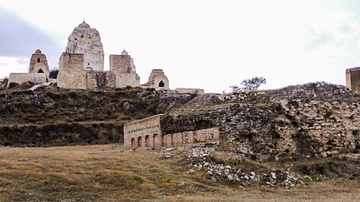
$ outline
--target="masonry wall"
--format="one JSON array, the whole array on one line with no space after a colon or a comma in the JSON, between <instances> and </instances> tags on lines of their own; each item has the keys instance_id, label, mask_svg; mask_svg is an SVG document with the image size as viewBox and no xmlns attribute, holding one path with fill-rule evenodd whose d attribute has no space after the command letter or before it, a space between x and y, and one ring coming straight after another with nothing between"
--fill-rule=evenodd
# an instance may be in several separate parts
<instances>
[{"instance_id":1,"label":"masonry wall","mask_svg":"<svg viewBox=\"0 0 360 202\"><path fill-rule=\"evenodd\" d=\"M356 93L360 94L360 67L355 67L357 68L351 68L346 70L346 86L351 90Z\"/></svg>"},{"instance_id":2,"label":"masonry wall","mask_svg":"<svg viewBox=\"0 0 360 202\"><path fill-rule=\"evenodd\" d=\"M123 88L129 86L133 87L137 87L140 86L140 79L136 72L126 73L118 71L114 71L112 72L115 76L115 84L116 88Z\"/></svg>"},{"instance_id":3,"label":"masonry wall","mask_svg":"<svg viewBox=\"0 0 360 202\"><path fill-rule=\"evenodd\" d=\"M10 83L16 83L20 84L30 82L34 82L34 75L36 78L36 83L38 84L47 82L46 78L47 78L45 73L11 73L9 79L7 88L8 87L10 86Z\"/></svg>"},{"instance_id":4,"label":"masonry wall","mask_svg":"<svg viewBox=\"0 0 360 202\"><path fill-rule=\"evenodd\" d=\"M219 128L217 127L210 128L193 131L187 131L170 134L163 135L161 131L160 122L161 115L158 115L150 117L144 119L131 122L124 124L124 145L133 148L152 148L171 147L175 147L215 141L219 140L220 136Z\"/></svg>"},{"instance_id":5,"label":"masonry wall","mask_svg":"<svg viewBox=\"0 0 360 202\"><path fill-rule=\"evenodd\" d=\"M132 72L132 66L131 59L130 55L110 55L109 57L110 67L110 71L119 71L124 73L128 73Z\"/></svg>"},{"instance_id":6,"label":"masonry wall","mask_svg":"<svg viewBox=\"0 0 360 202\"><path fill-rule=\"evenodd\" d=\"M193 131L187 131L176 133L163 135L162 140L162 146L165 147L174 147L179 146L196 144L209 142L214 141L218 141L220 137L219 127L212 127L214 128L210 128Z\"/></svg>"},{"instance_id":7,"label":"masonry wall","mask_svg":"<svg viewBox=\"0 0 360 202\"><path fill-rule=\"evenodd\" d=\"M68 89L87 89L87 72L84 68L83 66L84 58L83 54L72 53L64 52L60 57L59 68L59 72L57 78L57 83L58 87Z\"/></svg>"},{"instance_id":8,"label":"masonry wall","mask_svg":"<svg viewBox=\"0 0 360 202\"><path fill-rule=\"evenodd\" d=\"M144 119L131 122L124 124L124 145L131 147L152 147L156 148L161 147L161 138L162 134L160 126L160 119L161 115L154 115L156 116L149 117Z\"/></svg>"},{"instance_id":9,"label":"masonry wall","mask_svg":"<svg viewBox=\"0 0 360 202\"><path fill-rule=\"evenodd\" d=\"M177 93L192 94L203 94L205 93L204 89L196 88L176 88L175 91Z\"/></svg>"}]
</instances>

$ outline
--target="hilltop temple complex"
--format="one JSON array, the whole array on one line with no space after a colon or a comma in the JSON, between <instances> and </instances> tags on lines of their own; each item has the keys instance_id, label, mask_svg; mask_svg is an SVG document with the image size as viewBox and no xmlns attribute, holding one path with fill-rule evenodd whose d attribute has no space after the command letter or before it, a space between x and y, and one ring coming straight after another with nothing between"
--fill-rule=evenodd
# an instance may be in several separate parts
<instances>
[{"instance_id":1,"label":"hilltop temple complex","mask_svg":"<svg viewBox=\"0 0 360 202\"><path fill-rule=\"evenodd\" d=\"M136 71L133 59L125 49L119 54L111 54L109 57L110 71L104 71L104 53L103 46L101 42L100 33L94 28L92 28L84 21L76 27L74 29L68 38L68 42L64 52L61 55L59 59L59 70L57 78L57 86L66 89L94 89L104 87L114 88L133 87L154 88L158 90L170 90L169 85L169 81L162 69L153 69L146 84L140 84L140 78ZM29 69L29 73L11 73L9 79L8 86L12 83L23 83L28 82L43 83L48 81L50 72L46 56L40 50L36 50L30 60ZM182 89L187 92L190 89Z\"/></svg>"}]
</instances>

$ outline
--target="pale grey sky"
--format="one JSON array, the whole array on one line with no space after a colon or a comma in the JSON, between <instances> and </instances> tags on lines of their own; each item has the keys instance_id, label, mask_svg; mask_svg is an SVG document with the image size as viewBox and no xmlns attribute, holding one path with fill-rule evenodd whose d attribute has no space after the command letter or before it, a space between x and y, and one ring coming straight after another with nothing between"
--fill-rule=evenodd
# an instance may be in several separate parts
<instances>
[{"instance_id":1,"label":"pale grey sky","mask_svg":"<svg viewBox=\"0 0 360 202\"><path fill-rule=\"evenodd\" d=\"M146 82L152 68L162 68L170 81L170 88L183 87L204 88L206 92L216 92L229 91L229 85L239 84L242 80L257 76L261 76L267 79L267 84L262 88L267 89L281 88L285 86L320 81L337 84L345 85L345 68L360 66L360 1L354 0L205 0L117 0L89 1L79 0L75 1L65 0L59 1L33 0L29 1L13 0L0 0L0 78L8 76L10 72L27 72L30 56L37 48L47 55L50 67L58 67L58 58L65 49L67 38L75 27L85 19L88 24L99 31L105 51L105 65L108 70L108 58L110 54L120 54L124 47L133 58L142 83Z\"/></svg>"}]
</instances>

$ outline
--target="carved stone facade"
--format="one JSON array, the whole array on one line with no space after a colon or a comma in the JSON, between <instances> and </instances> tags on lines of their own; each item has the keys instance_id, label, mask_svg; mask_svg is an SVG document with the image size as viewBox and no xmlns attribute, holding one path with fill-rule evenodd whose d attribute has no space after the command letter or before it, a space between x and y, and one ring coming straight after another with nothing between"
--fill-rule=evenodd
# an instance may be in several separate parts
<instances>
[{"instance_id":1,"label":"carved stone facade","mask_svg":"<svg viewBox=\"0 0 360 202\"><path fill-rule=\"evenodd\" d=\"M346 84L347 88L348 88L352 91L356 93L360 94L360 67L354 67L356 68L351 68L346 70Z\"/></svg>"},{"instance_id":2,"label":"carved stone facade","mask_svg":"<svg viewBox=\"0 0 360 202\"><path fill-rule=\"evenodd\" d=\"M219 140L220 136L219 128L217 127L210 128L193 131L186 131L170 134L162 134L161 128L160 121L162 115L156 115L154 116L124 124L124 145L133 148L150 148L173 147L209 142Z\"/></svg>"}]
</instances>

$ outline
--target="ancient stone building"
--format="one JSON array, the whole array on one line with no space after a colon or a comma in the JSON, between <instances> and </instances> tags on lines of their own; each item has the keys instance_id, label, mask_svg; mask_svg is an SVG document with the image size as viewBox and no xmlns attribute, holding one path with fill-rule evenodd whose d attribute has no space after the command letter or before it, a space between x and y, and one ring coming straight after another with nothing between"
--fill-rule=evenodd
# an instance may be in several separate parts
<instances>
[{"instance_id":1,"label":"ancient stone building","mask_svg":"<svg viewBox=\"0 0 360 202\"><path fill-rule=\"evenodd\" d=\"M153 148L170 147L174 147L202 143L219 140L220 133L218 127L204 129L193 131L184 131L176 133L168 134L162 134L160 122L162 114L157 115L143 119L134 121L124 124L124 145L129 147L136 148Z\"/></svg>"},{"instance_id":2,"label":"ancient stone building","mask_svg":"<svg viewBox=\"0 0 360 202\"><path fill-rule=\"evenodd\" d=\"M68 38L68 42L66 47L65 52L74 53L80 53L84 54L84 59L83 64L84 68L90 68L95 71L104 71L104 56L103 45L102 45L99 32L95 28L91 28L90 25L84 21L76 27L75 27L73 31Z\"/></svg>"},{"instance_id":3,"label":"ancient stone building","mask_svg":"<svg viewBox=\"0 0 360 202\"><path fill-rule=\"evenodd\" d=\"M30 82L36 83L38 84L47 82L49 75L50 72L48 64L46 55L41 52L41 50L37 49L32 55L30 59L29 68L29 69L28 73L11 73L9 77L8 86L6 87L9 87L12 83L16 83L18 84Z\"/></svg>"},{"instance_id":4,"label":"ancient stone building","mask_svg":"<svg viewBox=\"0 0 360 202\"><path fill-rule=\"evenodd\" d=\"M169 85L169 81L167 77L165 75L162 69L153 69L149 77L148 82L142 85L142 86L147 87L151 87L160 90L170 90Z\"/></svg>"},{"instance_id":5,"label":"ancient stone building","mask_svg":"<svg viewBox=\"0 0 360 202\"><path fill-rule=\"evenodd\" d=\"M65 88L69 89L73 88L80 89L87 89L87 72L84 68L83 61L84 63L84 54L78 53L74 53L64 52L60 57L59 66L60 66L57 78L57 86L61 88Z\"/></svg>"},{"instance_id":6,"label":"ancient stone building","mask_svg":"<svg viewBox=\"0 0 360 202\"><path fill-rule=\"evenodd\" d=\"M126 50L123 50L121 54L122 55L115 55L113 54L109 56L110 64L110 72L112 72L115 76L115 86L119 88L128 86L132 86L135 87L140 86L140 78L136 72L136 68L133 60Z\"/></svg>"},{"instance_id":7,"label":"ancient stone building","mask_svg":"<svg viewBox=\"0 0 360 202\"><path fill-rule=\"evenodd\" d=\"M41 50L37 49L32 55L30 59L29 69L29 73L45 73L46 77L47 75L48 77L50 72L47 59L46 55L41 52Z\"/></svg>"},{"instance_id":8,"label":"ancient stone building","mask_svg":"<svg viewBox=\"0 0 360 202\"><path fill-rule=\"evenodd\" d=\"M59 87L69 89L94 89L104 87L114 88L133 87L137 87L152 88L164 90L169 90L169 81L162 70L160 69L153 70L147 83L143 85L140 85L140 78L136 71L134 61L125 49L120 55L112 54L109 57L110 71L104 71L104 53L99 33L95 28L91 28L89 24L84 22L74 29L74 30L69 37L67 46L64 53L60 56L59 63L59 71L57 81Z\"/></svg>"},{"instance_id":9,"label":"ancient stone building","mask_svg":"<svg viewBox=\"0 0 360 202\"><path fill-rule=\"evenodd\" d=\"M360 94L360 67L356 67L354 68L350 68L346 70L346 84L347 88L348 88L354 92Z\"/></svg>"}]
</instances>

